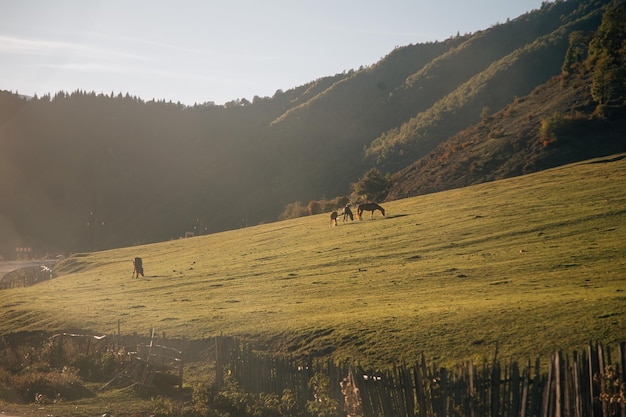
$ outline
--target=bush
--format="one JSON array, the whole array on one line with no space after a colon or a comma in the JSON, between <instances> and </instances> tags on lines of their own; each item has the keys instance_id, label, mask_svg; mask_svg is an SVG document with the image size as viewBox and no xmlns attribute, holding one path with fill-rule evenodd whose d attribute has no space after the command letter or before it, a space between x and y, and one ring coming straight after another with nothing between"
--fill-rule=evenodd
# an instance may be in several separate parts
<instances>
[{"instance_id":1,"label":"bush","mask_svg":"<svg viewBox=\"0 0 626 417\"><path fill-rule=\"evenodd\" d=\"M269 393L256 394L243 392L235 381L228 380L224 389L219 390L214 386L200 386L194 389L192 396L192 408L190 412L197 416L212 417L221 417L225 416L234 417L296 417L305 416L304 412L298 409L293 393L289 390L284 390L282 396Z\"/></svg>"},{"instance_id":2,"label":"bush","mask_svg":"<svg viewBox=\"0 0 626 417\"><path fill-rule=\"evenodd\" d=\"M556 141L558 135L563 128L565 122L563 116L555 112L549 117L541 120L540 134L542 139L547 142Z\"/></svg>"},{"instance_id":3,"label":"bush","mask_svg":"<svg viewBox=\"0 0 626 417\"><path fill-rule=\"evenodd\" d=\"M322 213L322 206L320 202L315 200L309 202L308 207L308 211L310 215L313 215Z\"/></svg>"},{"instance_id":4,"label":"bush","mask_svg":"<svg viewBox=\"0 0 626 417\"><path fill-rule=\"evenodd\" d=\"M82 354L78 354L71 363L70 366L77 369L78 373L78 376L86 380L96 380L100 378L100 372L99 367L96 363L94 359L88 355Z\"/></svg>"},{"instance_id":5,"label":"bush","mask_svg":"<svg viewBox=\"0 0 626 417\"><path fill-rule=\"evenodd\" d=\"M339 405L337 401L331 398L330 393L330 381L328 376L317 372L309 381L309 387L314 391L314 400L308 401L307 406L308 412L315 416L324 417L335 417L339 415Z\"/></svg>"},{"instance_id":6,"label":"bush","mask_svg":"<svg viewBox=\"0 0 626 417\"><path fill-rule=\"evenodd\" d=\"M279 219L282 220L292 219L304 216L308 214L308 208L302 205L301 201L295 201L297 202L290 203L286 205L284 211L280 214Z\"/></svg>"},{"instance_id":7,"label":"bush","mask_svg":"<svg viewBox=\"0 0 626 417\"><path fill-rule=\"evenodd\" d=\"M101 357L100 362L100 371L103 377L108 378L112 377L117 373L119 369L119 365L114 354L110 352L107 352Z\"/></svg>"},{"instance_id":8,"label":"bush","mask_svg":"<svg viewBox=\"0 0 626 417\"><path fill-rule=\"evenodd\" d=\"M78 376L78 371L70 368L65 368L60 371L43 372L37 371L26 371L20 374L8 376L9 387L10 385L22 401L26 403L33 403L31 402L43 403L54 402L62 400L74 400L93 396L93 393L84 387L82 382Z\"/></svg>"},{"instance_id":9,"label":"bush","mask_svg":"<svg viewBox=\"0 0 626 417\"><path fill-rule=\"evenodd\" d=\"M13 375L8 370L0 368L0 402L4 401L10 403L17 403L22 402L19 394L16 390L13 384Z\"/></svg>"},{"instance_id":10,"label":"bush","mask_svg":"<svg viewBox=\"0 0 626 417\"><path fill-rule=\"evenodd\" d=\"M112 353L108 352L97 358L91 355L83 354L79 354L71 361L70 366L77 369L79 377L87 381L101 381L102 379L111 377L117 372L118 366L115 357Z\"/></svg>"},{"instance_id":11,"label":"bush","mask_svg":"<svg viewBox=\"0 0 626 417\"><path fill-rule=\"evenodd\" d=\"M159 396L152 399L153 415L156 417L169 417L180 416L181 414L172 400L164 397Z\"/></svg>"},{"instance_id":12,"label":"bush","mask_svg":"<svg viewBox=\"0 0 626 417\"><path fill-rule=\"evenodd\" d=\"M347 196L339 196L332 199L311 200L305 208L300 201L287 204L279 217L282 220L291 219L310 215L314 215L341 209L351 202Z\"/></svg>"},{"instance_id":13,"label":"bush","mask_svg":"<svg viewBox=\"0 0 626 417\"><path fill-rule=\"evenodd\" d=\"M383 176L381 172L376 168L372 168L356 183L353 184L353 194L360 197L364 197L367 201L374 202L383 201L387 195L391 186L391 178L389 174Z\"/></svg>"}]
</instances>

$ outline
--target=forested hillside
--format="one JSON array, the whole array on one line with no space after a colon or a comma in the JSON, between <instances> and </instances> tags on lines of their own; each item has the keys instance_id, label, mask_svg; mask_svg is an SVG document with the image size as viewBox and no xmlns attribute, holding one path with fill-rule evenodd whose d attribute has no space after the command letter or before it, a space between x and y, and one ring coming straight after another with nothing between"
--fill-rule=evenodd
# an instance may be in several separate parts
<instances>
[{"instance_id":1,"label":"forested hillside","mask_svg":"<svg viewBox=\"0 0 626 417\"><path fill-rule=\"evenodd\" d=\"M595 30L579 30L569 33L569 44L560 74L535 88L528 96L515 98L511 103L492 115L484 108L479 122L458 132L421 158L396 174L387 199L394 199L434 192L530 173L584 159L626 151L626 114L624 105L626 70L625 54L626 26L626 8L616 2L604 15L600 26ZM618 47L612 44L615 39L621 39Z\"/></svg>"},{"instance_id":2,"label":"forested hillside","mask_svg":"<svg viewBox=\"0 0 626 417\"><path fill-rule=\"evenodd\" d=\"M329 199L351 193L351 185L374 167L396 180L388 198L396 198L525 173L593 154L624 150L622 130L623 83L624 53L624 20L611 26L602 18L609 4L617 15L610 21L619 22L624 9L624 0L570 0L544 4L542 8L476 33L453 37L444 41L398 47L375 64L315 80L306 85L251 100L237 99L220 107L211 103L191 107L162 101L145 101L137 97L84 91L66 92L27 99L13 92L0 92L0 255L13 259L16 246L29 246L38 253L95 250L178 238L188 232L202 234L276 220L288 203ZM593 146L601 132L603 147ZM598 74L613 74L603 83ZM600 56L600 50L614 51ZM577 146L584 136L585 146Z\"/></svg>"}]
</instances>

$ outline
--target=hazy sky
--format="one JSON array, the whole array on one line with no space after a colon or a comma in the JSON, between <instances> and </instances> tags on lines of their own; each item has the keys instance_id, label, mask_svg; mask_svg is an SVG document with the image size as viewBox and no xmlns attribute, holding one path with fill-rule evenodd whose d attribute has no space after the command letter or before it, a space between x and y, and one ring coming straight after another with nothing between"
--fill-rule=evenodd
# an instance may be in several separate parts
<instances>
[{"instance_id":1,"label":"hazy sky","mask_svg":"<svg viewBox=\"0 0 626 417\"><path fill-rule=\"evenodd\" d=\"M219 104L235 99L272 96L277 89L287 90L316 79L373 64L396 47L445 39L458 33L472 33L541 7L542 0L206 0L53 0L0 0L0 89L31 95L80 90L110 93L128 93L144 100L159 99L192 105L209 101Z\"/></svg>"}]
</instances>

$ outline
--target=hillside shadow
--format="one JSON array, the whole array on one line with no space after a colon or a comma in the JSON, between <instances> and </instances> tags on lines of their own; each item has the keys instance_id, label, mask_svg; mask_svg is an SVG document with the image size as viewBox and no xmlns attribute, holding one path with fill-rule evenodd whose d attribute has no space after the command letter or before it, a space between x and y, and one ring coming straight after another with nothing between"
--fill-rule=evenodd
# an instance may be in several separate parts
<instances>
[{"instance_id":1,"label":"hillside shadow","mask_svg":"<svg viewBox=\"0 0 626 417\"><path fill-rule=\"evenodd\" d=\"M409 216L409 214L395 214L391 215L387 215L386 218L389 219L399 218L407 216Z\"/></svg>"},{"instance_id":2,"label":"hillside shadow","mask_svg":"<svg viewBox=\"0 0 626 417\"><path fill-rule=\"evenodd\" d=\"M607 158L591 161L586 164L602 164L614 162L621 160L625 158L626 158L626 154L622 154L611 158Z\"/></svg>"}]
</instances>

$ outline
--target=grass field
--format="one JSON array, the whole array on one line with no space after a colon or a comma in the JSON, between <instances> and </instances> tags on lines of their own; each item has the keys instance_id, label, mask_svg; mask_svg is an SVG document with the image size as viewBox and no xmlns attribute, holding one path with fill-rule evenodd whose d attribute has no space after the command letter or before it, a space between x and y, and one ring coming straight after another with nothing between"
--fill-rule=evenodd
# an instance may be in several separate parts
<instances>
[{"instance_id":1,"label":"grass field","mask_svg":"<svg viewBox=\"0 0 626 417\"><path fill-rule=\"evenodd\" d=\"M31 287L0 291L0 334L29 330L67 331L74 330L113 334L120 319L122 332L148 333L151 328L169 335L200 339L223 333L259 343L260 347L276 353L331 355L370 365L384 366L395 360L413 362L421 353L442 366L492 356L497 342L500 356L523 360L553 353L556 349L577 350L596 340L609 344L626 340L626 158L622 155L602 160L589 161L526 176L456 190L385 203L387 217L380 215L331 227L328 213L193 238L72 256L57 267L60 277ZM146 277L132 280L132 258L143 257Z\"/></svg>"}]
</instances>

